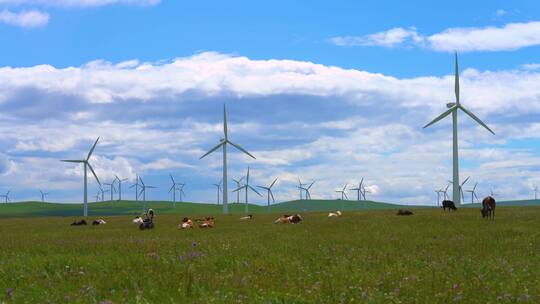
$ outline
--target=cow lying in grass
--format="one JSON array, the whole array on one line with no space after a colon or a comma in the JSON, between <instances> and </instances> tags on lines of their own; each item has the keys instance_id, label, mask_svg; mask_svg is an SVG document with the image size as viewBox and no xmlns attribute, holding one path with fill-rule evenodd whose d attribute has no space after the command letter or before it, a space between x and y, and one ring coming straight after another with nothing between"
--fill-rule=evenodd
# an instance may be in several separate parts
<instances>
[{"instance_id":1,"label":"cow lying in grass","mask_svg":"<svg viewBox=\"0 0 540 304\"><path fill-rule=\"evenodd\" d=\"M411 215L413 215L413 212L408 210L399 209L396 215L406 216Z\"/></svg>"},{"instance_id":2,"label":"cow lying in grass","mask_svg":"<svg viewBox=\"0 0 540 304\"><path fill-rule=\"evenodd\" d=\"M192 220L186 217L184 217L181 224L178 225L178 229L183 229L192 228L194 227L193 222Z\"/></svg>"},{"instance_id":3,"label":"cow lying in grass","mask_svg":"<svg viewBox=\"0 0 540 304\"><path fill-rule=\"evenodd\" d=\"M136 216L132 221L132 223L139 225L143 223L143 219L139 216Z\"/></svg>"},{"instance_id":4,"label":"cow lying in grass","mask_svg":"<svg viewBox=\"0 0 540 304\"><path fill-rule=\"evenodd\" d=\"M73 226L87 225L87 222L83 219L79 221L75 221L70 225Z\"/></svg>"},{"instance_id":5,"label":"cow lying in grass","mask_svg":"<svg viewBox=\"0 0 540 304\"><path fill-rule=\"evenodd\" d=\"M249 220L253 219L253 218L252 214L250 214L246 216L240 218L240 220Z\"/></svg>"},{"instance_id":6,"label":"cow lying in grass","mask_svg":"<svg viewBox=\"0 0 540 304\"><path fill-rule=\"evenodd\" d=\"M97 219L93 221L92 224L92 225L96 226L97 225L102 225L107 224L105 223L107 222L102 219Z\"/></svg>"},{"instance_id":7,"label":"cow lying in grass","mask_svg":"<svg viewBox=\"0 0 540 304\"><path fill-rule=\"evenodd\" d=\"M153 218L154 220L155 213L153 209L149 209L147 213L146 214L146 218L142 221L144 222L139 225L139 229L142 230L149 229L153 229L154 227Z\"/></svg>"},{"instance_id":8,"label":"cow lying in grass","mask_svg":"<svg viewBox=\"0 0 540 304\"><path fill-rule=\"evenodd\" d=\"M296 215L284 215L277 219L274 223L281 223L286 224L290 223L295 224L299 223L303 220L301 216L298 214L294 214Z\"/></svg>"},{"instance_id":9,"label":"cow lying in grass","mask_svg":"<svg viewBox=\"0 0 540 304\"><path fill-rule=\"evenodd\" d=\"M214 226L214 218L212 217L208 217L200 224L199 225L200 228L213 228Z\"/></svg>"},{"instance_id":10,"label":"cow lying in grass","mask_svg":"<svg viewBox=\"0 0 540 304\"><path fill-rule=\"evenodd\" d=\"M341 211L337 210L339 211L337 211L334 213L335 212L330 212L328 215L328 217L340 217L342 215Z\"/></svg>"}]
</instances>

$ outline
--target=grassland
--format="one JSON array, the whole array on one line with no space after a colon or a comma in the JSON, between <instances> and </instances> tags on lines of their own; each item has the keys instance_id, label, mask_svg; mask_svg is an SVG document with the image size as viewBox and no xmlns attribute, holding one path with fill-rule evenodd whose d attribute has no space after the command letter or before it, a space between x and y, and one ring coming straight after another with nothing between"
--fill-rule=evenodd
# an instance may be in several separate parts
<instances>
[{"instance_id":1,"label":"grassland","mask_svg":"<svg viewBox=\"0 0 540 304\"><path fill-rule=\"evenodd\" d=\"M393 210L346 212L342 218L327 218L325 213L304 213L304 222L297 225L273 225L274 214L257 214L253 221L238 221L238 215L217 216L215 229L176 230L180 215L158 215L155 230L140 231L130 223L130 216L104 217L109 223L100 227L70 227L70 217L5 218L0 220L0 302L34 303L361 303L487 303L540 302L540 207L506 207L497 209L497 220L490 222L482 220L476 209L462 209L451 214L435 209L416 209L413 217L396 217Z\"/></svg>"}]
</instances>

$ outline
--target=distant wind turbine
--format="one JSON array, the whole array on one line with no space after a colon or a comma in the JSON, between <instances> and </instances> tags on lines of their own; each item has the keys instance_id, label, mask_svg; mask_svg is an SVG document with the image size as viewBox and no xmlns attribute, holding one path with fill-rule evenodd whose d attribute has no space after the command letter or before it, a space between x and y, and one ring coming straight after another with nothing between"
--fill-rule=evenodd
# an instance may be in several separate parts
<instances>
[{"instance_id":1,"label":"distant wind turbine","mask_svg":"<svg viewBox=\"0 0 540 304\"><path fill-rule=\"evenodd\" d=\"M41 190L39 190L39 191L41 195L41 201L44 202L45 202L45 197L50 194L48 193L46 193Z\"/></svg>"},{"instance_id":2,"label":"distant wind turbine","mask_svg":"<svg viewBox=\"0 0 540 304\"><path fill-rule=\"evenodd\" d=\"M115 176L115 180L117 181L118 185L118 192L119 196L118 197L118 201L121 201L122 199L122 182L129 180L127 178L121 179L116 175Z\"/></svg>"},{"instance_id":3,"label":"distant wind turbine","mask_svg":"<svg viewBox=\"0 0 540 304\"><path fill-rule=\"evenodd\" d=\"M104 201L104 196L106 192L109 192L109 190L104 190L102 186L100 186L99 189L101 193L101 201Z\"/></svg>"},{"instance_id":4,"label":"distant wind turbine","mask_svg":"<svg viewBox=\"0 0 540 304\"><path fill-rule=\"evenodd\" d=\"M275 198L274 198L272 190L271 190L274 185L278 179L279 178L275 178L273 182L267 187L263 186L256 186L267 191L267 207L269 211L270 205L270 197L272 200L272 202L275 202Z\"/></svg>"},{"instance_id":5,"label":"distant wind turbine","mask_svg":"<svg viewBox=\"0 0 540 304\"><path fill-rule=\"evenodd\" d=\"M362 178L358 186L359 187L348 189L357 192L357 201L360 201L363 195L363 183L364 177L362 177ZM364 201L365 199L365 194L364 196Z\"/></svg>"},{"instance_id":6,"label":"distant wind turbine","mask_svg":"<svg viewBox=\"0 0 540 304\"><path fill-rule=\"evenodd\" d=\"M343 190L338 190L334 191L337 192L341 194L341 200L344 200L344 198L349 199L346 193L347 189L347 184L345 184L345 186L341 189Z\"/></svg>"},{"instance_id":7,"label":"distant wind turbine","mask_svg":"<svg viewBox=\"0 0 540 304\"><path fill-rule=\"evenodd\" d=\"M299 191L300 198L298 199L302 200L303 199L303 195L302 195L305 190L305 187L303 186L308 185L303 183L302 183L299 177L298 180L299 185L296 187L300 190Z\"/></svg>"},{"instance_id":8,"label":"distant wind turbine","mask_svg":"<svg viewBox=\"0 0 540 304\"><path fill-rule=\"evenodd\" d=\"M86 159L82 160L61 160L62 162L79 163L83 163L84 171L83 175L84 177L84 193L83 212L83 216L88 216L88 205L87 207L88 202L87 181L87 169L91 169L90 170L94 176L98 184L98 185L102 186L94 170L90 164L89 161L90 158L100 138L98 137L87 155Z\"/></svg>"},{"instance_id":9,"label":"distant wind turbine","mask_svg":"<svg viewBox=\"0 0 540 304\"><path fill-rule=\"evenodd\" d=\"M255 157L247 151L240 146L230 141L228 137L227 118L227 114L226 107L224 104L224 120L223 124L224 132L224 138L221 139L219 144L199 158L201 159L205 157L218 149L222 146L223 152L223 213L228 215L228 201L227 168L227 144L231 145L242 152L255 159Z\"/></svg>"},{"instance_id":10,"label":"distant wind turbine","mask_svg":"<svg viewBox=\"0 0 540 304\"><path fill-rule=\"evenodd\" d=\"M425 126L423 127L426 128L434 124L452 113L453 133L453 200L458 208L461 204L460 187L459 178L459 167L458 144L458 111L461 110L486 129L493 134L495 134L489 127L471 112L464 107L460 102L459 79L459 73L457 53L455 55L455 92L456 102L447 104L448 110L443 113Z\"/></svg>"},{"instance_id":11,"label":"distant wind turbine","mask_svg":"<svg viewBox=\"0 0 540 304\"><path fill-rule=\"evenodd\" d=\"M532 190L534 191L535 195L535 200L537 200L538 188L538 186L535 186Z\"/></svg>"},{"instance_id":12,"label":"distant wind turbine","mask_svg":"<svg viewBox=\"0 0 540 304\"><path fill-rule=\"evenodd\" d=\"M171 173L170 175L169 173L172 184L172 185L169 191L169 194L172 190L173 192L173 206L175 209L176 205L176 192L179 191L180 191L180 202L181 200L181 195L183 192L183 190L182 189L185 184L176 182L173 177ZM180 188L178 187L181 186Z\"/></svg>"},{"instance_id":13,"label":"distant wind turbine","mask_svg":"<svg viewBox=\"0 0 540 304\"><path fill-rule=\"evenodd\" d=\"M220 182L212 185L216 186L217 190L217 205L221 204L220 203L220 194L222 191L221 186L222 180L220 180Z\"/></svg>"},{"instance_id":14,"label":"distant wind turbine","mask_svg":"<svg viewBox=\"0 0 540 304\"><path fill-rule=\"evenodd\" d=\"M5 200L6 205L7 203L12 201L11 200L9 196L11 191L10 189L8 192L7 190L7 193L3 195L0 195L0 197L4 198Z\"/></svg>"},{"instance_id":15,"label":"distant wind turbine","mask_svg":"<svg viewBox=\"0 0 540 304\"><path fill-rule=\"evenodd\" d=\"M233 191L234 192L241 191L239 190L244 189L245 193L245 213L247 213L249 212L248 203L248 194L249 190L251 190L257 194L257 195L262 196L258 191L249 184L250 169L249 165L248 168L246 178L246 183L242 186L238 188Z\"/></svg>"},{"instance_id":16,"label":"distant wind turbine","mask_svg":"<svg viewBox=\"0 0 540 304\"><path fill-rule=\"evenodd\" d=\"M235 181L236 187L236 188L240 188L241 186L241 184L242 180L246 177L241 177L241 178L237 180L238 179L233 179L234 183ZM237 196L237 200L236 203L239 204L240 191L238 191L236 192Z\"/></svg>"},{"instance_id":17,"label":"distant wind turbine","mask_svg":"<svg viewBox=\"0 0 540 304\"><path fill-rule=\"evenodd\" d=\"M146 213L147 208L146 199L146 189L149 189L158 188L154 186L149 186L144 184L143 179L139 176L140 185L141 189L139 196L142 194L143 198L143 208Z\"/></svg>"},{"instance_id":18,"label":"distant wind turbine","mask_svg":"<svg viewBox=\"0 0 540 304\"><path fill-rule=\"evenodd\" d=\"M139 181L139 177L140 176L136 175L136 179L134 184L133 184L128 188L135 188L135 201L137 202L139 197L139 193L138 188L140 185Z\"/></svg>"},{"instance_id":19,"label":"distant wind turbine","mask_svg":"<svg viewBox=\"0 0 540 304\"><path fill-rule=\"evenodd\" d=\"M479 200L476 193L476 189L478 185L478 183L476 183L472 190L467 190L467 192L471 193L471 204L474 204L474 200L476 197L476 201L479 202Z\"/></svg>"},{"instance_id":20,"label":"distant wind turbine","mask_svg":"<svg viewBox=\"0 0 540 304\"><path fill-rule=\"evenodd\" d=\"M104 183L104 185L106 185L110 187L110 200L112 203L114 196L113 198L114 192L117 192L116 188L114 187L115 183L116 180L114 180L110 183Z\"/></svg>"}]
</instances>

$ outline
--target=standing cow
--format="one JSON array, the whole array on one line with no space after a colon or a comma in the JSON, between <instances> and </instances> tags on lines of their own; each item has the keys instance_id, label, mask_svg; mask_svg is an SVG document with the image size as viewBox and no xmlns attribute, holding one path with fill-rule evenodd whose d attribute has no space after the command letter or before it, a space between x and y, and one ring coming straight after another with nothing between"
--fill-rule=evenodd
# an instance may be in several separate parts
<instances>
[{"instance_id":1,"label":"standing cow","mask_svg":"<svg viewBox=\"0 0 540 304\"><path fill-rule=\"evenodd\" d=\"M453 201L448 200L444 200L442 203L442 207L445 212L447 208L450 210L456 211L457 209Z\"/></svg>"},{"instance_id":2,"label":"standing cow","mask_svg":"<svg viewBox=\"0 0 540 304\"><path fill-rule=\"evenodd\" d=\"M492 219L494 219L496 204L496 202L494 198L490 196L488 196L482 200L482 209L480 209L483 218Z\"/></svg>"}]
</instances>

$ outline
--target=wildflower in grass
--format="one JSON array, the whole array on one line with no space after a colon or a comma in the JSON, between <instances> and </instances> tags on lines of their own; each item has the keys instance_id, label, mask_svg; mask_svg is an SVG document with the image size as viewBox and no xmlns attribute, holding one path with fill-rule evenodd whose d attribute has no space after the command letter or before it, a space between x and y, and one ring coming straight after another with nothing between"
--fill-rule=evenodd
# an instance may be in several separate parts
<instances>
[{"instance_id":1,"label":"wildflower in grass","mask_svg":"<svg viewBox=\"0 0 540 304\"><path fill-rule=\"evenodd\" d=\"M247 268L248 266L249 268L249 263L248 262L244 260L243 262L243 266Z\"/></svg>"},{"instance_id":2,"label":"wildflower in grass","mask_svg":"<svg viewBox=\"0 0 540 304\"><path fill-rule=\"evenodd\" d=\"M7 296L8 298L12 298L13 296L13 288L9 288L6 290Z\"/></svg>"},{"instance_id":3,"label":"wildflower in grass","mask_svg":"<svg viewBox=\"0 0 540 304\"><path fill-rule=\"evenodd\" d=\"M179 261L182 262L186 259L185 258L183 255L179 255L181 256L178 256Z\"/></svg>"},{"instance_id":4,"label":"wildflower in grass","mask_svg":"<svg viewBox=\"0 0 540 304\"><path fill-rule=\"evenodd\" d=\"M196 242L192 242L192 248L196 248L197 247L197 243Z\"/></svg>"}]
</instances>

